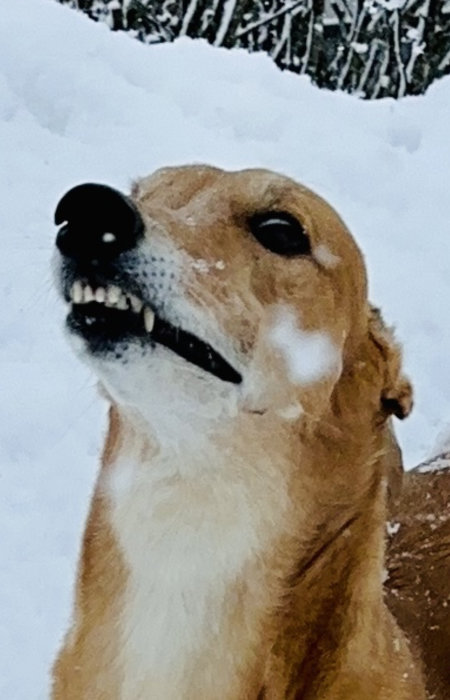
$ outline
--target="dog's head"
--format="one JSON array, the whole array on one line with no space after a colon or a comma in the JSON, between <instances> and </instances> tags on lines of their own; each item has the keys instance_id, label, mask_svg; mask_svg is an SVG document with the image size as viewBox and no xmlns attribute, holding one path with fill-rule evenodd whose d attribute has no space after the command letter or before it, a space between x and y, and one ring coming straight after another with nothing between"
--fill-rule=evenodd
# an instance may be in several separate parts
<instances>
[{"instance_id":1,"label":"dog's head","mask_svg":"<svg viewBox=\"0 0 450 700\"><path fill-rule=\"evenodd\" d=\"M59 202L54 219L58 225L59 273L62 293L69 306L67 325L80 352L92 363L114 402L131 407L154 423L188 426L199 420L209 423L233 420L243 414L272 415L277 422L298 423L308 418L314 423L328 413L357 414L369 406L372 422L381 424L389 414L404 415L409 411L410 389L400 374L399 352L377 313L368 306L365 269L361 254L342 221L324 200L287 178L261 169L229 173L215 168L200 166L164 169L136 183L129 198L105 186L88 184L71 189Z\"/></svg>"}]
</instances>

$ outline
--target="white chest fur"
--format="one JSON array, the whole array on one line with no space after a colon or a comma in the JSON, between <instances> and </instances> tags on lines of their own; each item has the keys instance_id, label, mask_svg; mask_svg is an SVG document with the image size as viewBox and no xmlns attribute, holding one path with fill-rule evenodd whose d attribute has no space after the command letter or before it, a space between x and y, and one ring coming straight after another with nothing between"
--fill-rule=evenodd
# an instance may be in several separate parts
<instances>
[{"instance_id":1,"label":"white chest fur","mask_svg":"<svg viewBox=\"0 0 450 700\"><path fill-rule=\"evenodd\" d=\"M258 464L257 468L228 456L228 466L211 457L195 470L185 470L189 455L160 453L150 461L143 462L129 455L116 459L106 486L110 497L112 526L129 570L124 606L119 626L123 682L121 700L149 700L239 698L242 680L259 647L259 626L262 613L268 607L263 557L280 533L275 523L282 523L287 504L285 485L279 473L268 462Z\"/></svg>"}]
</instances>

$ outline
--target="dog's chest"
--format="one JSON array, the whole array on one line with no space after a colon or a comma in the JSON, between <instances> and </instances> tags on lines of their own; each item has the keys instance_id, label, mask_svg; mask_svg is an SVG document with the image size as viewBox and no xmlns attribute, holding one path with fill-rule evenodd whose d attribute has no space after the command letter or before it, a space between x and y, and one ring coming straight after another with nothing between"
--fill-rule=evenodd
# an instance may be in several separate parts
<instances>
[{"instance_id":1,"label":"dog's chest","mask_svg":"<svg viewBox=\"0 0 450 700\"><path fill-rule=\"evenodd\" d=\"M124 678L121 700L137 700L151 697L169 700L176 698L239 697L240 677L246 674L246 659L254 655L257 647L261 612L267 605L263 591L260 555L271 537L261 522L261 503L245 482L230 482L220 470L183 477L173 464L165 464L164 457L141 465L128 459L120 459L113 465L108 484L113 529L129 571L123 609L119 625L121 636L121 665Z\"/></svg>"}]
</instances>

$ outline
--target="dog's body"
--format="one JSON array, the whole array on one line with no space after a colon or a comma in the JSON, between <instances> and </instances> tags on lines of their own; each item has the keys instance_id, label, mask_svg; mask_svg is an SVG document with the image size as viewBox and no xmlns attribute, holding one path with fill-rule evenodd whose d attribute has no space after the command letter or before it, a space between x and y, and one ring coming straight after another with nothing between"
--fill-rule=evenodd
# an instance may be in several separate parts
<instances>
[{"instance_id":1,"label":"dog's body","mask_svg":"<svg viewBox=\"0 0 450 700\"><path fill-rule=\"evenodd\" d=\"M407 415L411 388L400 372L399 351L378 315L367 305L365 273L361 255L342 222L325 202L288 179L265 171L224 172L208 167L166 169L135 185L131 201L88 185L65 196L56 213L57 223L67 222L57 238L62 255L62 292L72 304L69 324L81 353L93 364L111 401L109 432L83 544L73 625L54 669L54 700L157 700L186 699L419 700L426 697L421 667L383 599L384 543L390 468L398 456L390 425L390 414ZM91 226L92 209L98 195L99 207Z\"/></svg>"},{"instance_id":2,"label":"dog's body","mask_svg":"<svg viewBox=\"0 0 450 700\"><path fill-rule=\"evenodd\" d=\"M450 453L444 453L404 475L403 488L391 506L390 532L387 554L387 601L391 610L422 658L429 698L444 700L450 696Z\"/></svg>"}]
</instances>

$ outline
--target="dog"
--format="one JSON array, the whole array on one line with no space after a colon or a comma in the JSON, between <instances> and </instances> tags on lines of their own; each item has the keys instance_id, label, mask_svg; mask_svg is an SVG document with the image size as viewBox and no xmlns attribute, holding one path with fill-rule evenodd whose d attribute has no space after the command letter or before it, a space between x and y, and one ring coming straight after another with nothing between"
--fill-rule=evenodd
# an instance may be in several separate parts
<instances>
[{"instance_id":1,"label":"dog","mask_svg":"<svg viewBox=\"0 0 450 700\"><path fill-rule=\"evenodd\" d=\"M57 274L61 294L68 306L67 327L74 349L94 370L110 403L108 434L82 546L72 624L53 668L53 700L287 700L420 700L427 697L419 649L409 641L390 610L384 595L386 523L400 458L392 427L392 417L405 418L412 407L411 385L402 373L400 348L367 297L366 273L362 255L342 220L323 199L287 177L260 169L228 172L206 165L163 169L135 183L129 197L104 185L81 184L64 195L57 207Z\"/></svg>"},{"instance_id":2,"label":"dog","mask_svg":"<svg viewBox=\"0 0 450 700\"><path fill-rule=\"evenodd\" d=\"M390 504L389 536L387 554L387 574L386 584L388 605L422 659L428 697L441 700L449 697L450 691L450 452L439 455L416 468L404 474L402 487Z\"/></svg>"}]
</instances>

